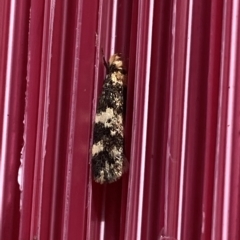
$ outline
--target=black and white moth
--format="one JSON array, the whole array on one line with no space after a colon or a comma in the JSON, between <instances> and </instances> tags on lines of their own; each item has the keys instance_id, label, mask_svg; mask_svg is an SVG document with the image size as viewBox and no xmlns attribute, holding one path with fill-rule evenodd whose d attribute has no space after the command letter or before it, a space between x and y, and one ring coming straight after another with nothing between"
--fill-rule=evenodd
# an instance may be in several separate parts
<instances>
[{"instance_id":1,"label":"black and white moth","mask_svg":"<svg viewBox=\"0 0 240 240\"><path fill-rule=\"evenodd\" d=\"M92 172L95 181L102 184L114 182L120 178L126 168L126 159L124 155L124 125L123 127L124 119L126 89L126 71L123 65L121 55L116 53L110 57L108 64L103 56L103 58L107 73L97 107L94 125L92 153Z\"/></svg>"}]
</instances>

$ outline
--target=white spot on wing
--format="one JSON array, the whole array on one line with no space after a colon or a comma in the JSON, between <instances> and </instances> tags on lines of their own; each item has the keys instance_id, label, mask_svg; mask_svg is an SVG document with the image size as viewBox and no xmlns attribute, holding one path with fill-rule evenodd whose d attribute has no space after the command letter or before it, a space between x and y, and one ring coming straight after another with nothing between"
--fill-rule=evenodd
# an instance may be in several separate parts
<instances>
[{"instance_id":1,"label":"white spot on wing","mask_svg":"<svg viewBox=\"0 0 240 240\"><path fill-rule=\"evenodd\" d=\"M105 112L102 112L96 115L95 122L96 123L100 122L104 124L110 119L112 119L114 115L113 110L112 108L107 108Z\"/></svg>"},{"instance_id":2,"label":"white spot on wing","mask_svg":"<svg viewBox=\"0 0 240 240\"><path fill-rule=\"evenodd\" d=\"M93 156L98 153L102 151L103 151L103 147L104 149L102 141L97 142L99 143L93 144L92 151L92 156Z\"/></svg>"}]
</instances>

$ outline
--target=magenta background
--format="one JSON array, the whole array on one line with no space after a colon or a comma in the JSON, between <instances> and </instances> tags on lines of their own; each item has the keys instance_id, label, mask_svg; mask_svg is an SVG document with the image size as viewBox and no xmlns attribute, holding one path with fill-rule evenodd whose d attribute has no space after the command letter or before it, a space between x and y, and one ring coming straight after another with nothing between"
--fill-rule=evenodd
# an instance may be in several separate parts
<instances>
[{"instance_id":1,"label":"magenta background","mask_svg":"<svg viewBox=\"0 0 240 240\"><path fill-rule=\"evenodd\" d=\"M58 1L28 0L24 1L2 0L0 11L0 130L1 134L0 185L0 240L53 239L126 240L133 239L190 240L194 239L213 240L239 239L240 201L240 74L239 70L240 58L240 4L238 0L185 0L114 0L84 0ZM126 121L126 155L130 163L129 170L119 182L104 186L92 182L90 167L93 118L97 100L105 74L101 56L102 47L107 57L114 52L121 52L128 68L128 87ZM23 191L19 190L17 179L21 155L23 163ZM7 64L11 57L10 77L7 78ZM13 32L9 27L10 17L14 17ZM117 17L114 21L114 4L116 4ZM4 120L8 123L5 133L3 127ZM116 40L115 47L111 48L112 39ZM9 49L12 45L13 53L9 56ZM9 96L6 89L9 83L10 87ZM111 31L115 24L116 32ZM13 42L8 41L12 35ZM230 149L230 155L225 154Z\"/></svg>"}]
</instances>

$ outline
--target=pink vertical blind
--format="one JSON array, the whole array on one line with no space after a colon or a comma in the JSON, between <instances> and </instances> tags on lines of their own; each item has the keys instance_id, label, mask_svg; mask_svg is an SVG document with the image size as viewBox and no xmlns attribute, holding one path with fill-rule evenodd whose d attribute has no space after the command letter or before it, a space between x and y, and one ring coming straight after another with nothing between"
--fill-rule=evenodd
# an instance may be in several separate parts
<instances>
[{"instance_id":1,"label":"pink vertical blind","mask_svg":"<svg viewBox=\"0 0 240 240\"><path fill-rule=\"evenodd\" d=\"M240 4L238 0L170 0L132 0L70 0L56 1L30 0L24 1L2 0L0 12L0 152L0 239L9 240L45 239L136 240L154 239L163 240L190 240L194 239L213 240L240 239L239 225L240 215L240 75ZM91 151L93 123L97 100L102 87L105 72L102 59L101 47L107 57L116 52L121 52L128 70L128 87L125 132L125 150L130 169L118 182L102 185L93 182L91 174Z\"/></svg>"}]
</instances>

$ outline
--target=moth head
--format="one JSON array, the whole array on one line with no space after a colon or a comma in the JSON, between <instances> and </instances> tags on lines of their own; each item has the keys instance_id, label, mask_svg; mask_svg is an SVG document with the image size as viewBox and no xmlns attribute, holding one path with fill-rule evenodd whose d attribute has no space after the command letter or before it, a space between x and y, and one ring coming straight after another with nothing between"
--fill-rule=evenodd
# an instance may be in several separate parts
<instances>
[{"instance_id":1,"label":"moth head","mask_svg":"<svg viewBox=\"0 0 240 240\"><path fill-rule=\"evenodd\" d=\"M109 65L113 65L113 63L116 67L117 68L122 68L123 66L123 62L121 56L121 54L119 53L115 53L117 54L113 54L110 58L109 61Z\"/></svg>"}]
</instances>

